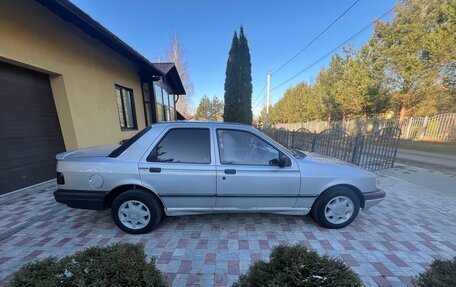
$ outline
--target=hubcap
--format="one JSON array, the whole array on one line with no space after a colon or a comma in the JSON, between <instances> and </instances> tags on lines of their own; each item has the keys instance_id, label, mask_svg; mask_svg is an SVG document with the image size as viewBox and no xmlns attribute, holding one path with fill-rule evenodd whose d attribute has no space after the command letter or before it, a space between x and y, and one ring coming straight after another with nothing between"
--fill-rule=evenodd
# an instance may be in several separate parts
<instances>
[{"instance_id":1,"label":"hubcap","mask_svg":"<svg viewBox=\"0 0 456 287\"><path fill-rule=\"evenodd\" d=\"M133 229L139 229L143 228L150 222L151 216L150 212L147 206L143 203L139 201L134 200L130 200L123 203L120 207L118 211L118 216L122 224L127 227Z\"/></svg>"},{"instance_id":2,"label":"hubcap","mask_svg":"<svg viewBox=\"0 0 456 287\"><path fill-rule=\"evenodd\" d=\"M325 208L325 212L324 213L325 217L330 223L335 224L342 224L349 220L353 214L354 210L354 206L353 201L349 198L345 196L337 196L329 201Z\"/></svg>"}]
</instances>

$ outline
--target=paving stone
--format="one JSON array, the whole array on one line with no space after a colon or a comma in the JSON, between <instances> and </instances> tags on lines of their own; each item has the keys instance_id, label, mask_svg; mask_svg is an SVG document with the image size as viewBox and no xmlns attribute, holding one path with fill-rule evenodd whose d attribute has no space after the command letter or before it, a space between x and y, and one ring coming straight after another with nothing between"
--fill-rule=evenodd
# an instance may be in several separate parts
<instances>
[{"instance_id":1,"label":"paving stone","mask_svg":"<svg viewBox=\"0 0 456 287\"><path fill-rule=\"evenodd\" d=\"M173 286L230 286L251 264L260 260L268 260L271 248L281 243L290 244L300 243L316 249L319 253L339 257L354 269L368 286L407 286L413 276L425 269L434 258L444 259L456 256L456 197L441 198L432 190L400 180L400 170L393 169L381 178L381 185L387 192L387 198L380 205L361 213L356 221L347 227L339 230L330 230L319 227L308 217L265 214L216 214L165 218L155 231L142 235L129 235L116 228L108 211L95 211L71 209L55 202L52 193L56 187L50 184L13 200L0 202L0 286L5 285L11 274L25 263L50 256L62 257L91 246L104 246L118 242L144 243L148 258L157 257L157 266L165 275L166 281Z\"/></svg>"}]
</instances>

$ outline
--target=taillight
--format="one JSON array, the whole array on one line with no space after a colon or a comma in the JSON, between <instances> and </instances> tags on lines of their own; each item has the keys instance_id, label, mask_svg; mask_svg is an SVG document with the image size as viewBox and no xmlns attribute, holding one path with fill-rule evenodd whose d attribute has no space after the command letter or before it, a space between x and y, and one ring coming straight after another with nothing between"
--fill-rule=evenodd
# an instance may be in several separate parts
<instances>
[{"instance_id":1,"label":"taillight","mask_svg":"<svg viewBox=\"0 0 456 287\"><path fill-rule=\"evenodd\" d=\"M61 185L65 184L65 181L63 173L57 172L57 182L60 186Z\"/></svg>"}]
</instances>

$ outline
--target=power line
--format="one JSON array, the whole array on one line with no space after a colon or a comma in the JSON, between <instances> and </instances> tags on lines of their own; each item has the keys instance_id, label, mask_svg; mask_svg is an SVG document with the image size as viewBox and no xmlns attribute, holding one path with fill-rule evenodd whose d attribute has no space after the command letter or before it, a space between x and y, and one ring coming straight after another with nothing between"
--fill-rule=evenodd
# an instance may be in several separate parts
<instances>
[{"instance_id":1,"label":"power line","mask_svg":"<svg viewBox=\"0 0 456 287\"><path fill-rule=\"evenodd\" d=\"M377 19L373 21L362 29L343 42L320 58L296 74L272 89L270 90L273 91L277 89L292 80L306 71L327 57L332 54L343 46L366 30L371 26L376 23L377 20L383 18L393 11L398 7L403 4L405 2L401 2L386 12Z\"/></svg>"},{"instance_id":2,"label":"power line","mask_svg":"<svg viewBox=\"0 0 456 287\"><path fill-rule=\"evenodd\" d=\"M267 81L255 99L252 103L254 104L259 99L261 95L264 91L267 85Z\"/></svg>"},{"instance_id":3,"label":"power line","mask_svg":"<svg viewBox=\"0 0 456 287\"><path fill-rule=\"evenodd\" d=\"M285 63L277 69L273 70L270 74L275 74L277 73L286 66L298 56L318 39L328 30L339 20L353 7L361 0L357 0L353 3L341 14L322 31L312 40L302 49L290 59Z\"/></svg>"},{"instance_id":4,"label":"power line","mask_svg":"<svg viewBox=\"0 0 456 287\"><path fill-rule=\"evenodd\" d=\"M264 104L266 99L264 98L258 102L254 107L253 109L255 109L260 106Z\"/></svg>"},{"instance_id":5,"label":"power line","mask_svg":"<svg viewBox=\"0 0 456 287\"><path fill-rule=\"evenodd\" d=\"M265 100L267 99L264 98L260 100L254 107L254 109L258 107L259 106L260 106L265 103Z\"/></svg>"}]
</instances>

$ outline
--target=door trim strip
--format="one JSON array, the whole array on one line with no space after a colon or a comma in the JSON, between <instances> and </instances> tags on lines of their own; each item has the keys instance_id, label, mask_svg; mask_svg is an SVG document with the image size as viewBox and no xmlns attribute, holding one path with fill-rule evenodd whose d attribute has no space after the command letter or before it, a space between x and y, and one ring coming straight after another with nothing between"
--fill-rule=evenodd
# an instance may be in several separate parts
<instances>
[{"instance_id":1,"label":"door trim strip","mask_svg":"<svg viewBox=\"0 0 456 287\"><path fill-rule=\"evenodd\" d=\"M220 195L214 194L215 195L199 194L159 194L160 197L218 197L222 198L226 197L229 198L240 197L261 198L281 198L286 197L286 198L290 197L307 198L314 198L319 196L317 195L286 195L288 194L282 195L263 195L245 194L239 195L241 194L224 194Z\"/></svg>"}]
</instances>

